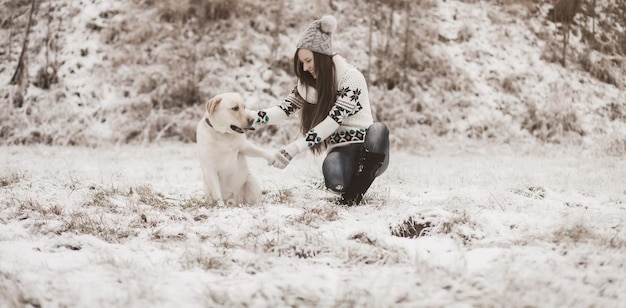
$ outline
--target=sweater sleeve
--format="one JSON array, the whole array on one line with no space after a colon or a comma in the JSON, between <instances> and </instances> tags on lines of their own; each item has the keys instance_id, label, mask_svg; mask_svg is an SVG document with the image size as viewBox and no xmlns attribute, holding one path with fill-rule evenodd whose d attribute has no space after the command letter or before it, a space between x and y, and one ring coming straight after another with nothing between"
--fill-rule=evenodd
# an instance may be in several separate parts
<instances>
[{"instance_id":1,"label":"sweater sleeve","mask_svg":"<svg viewBox=\"0 0 626 308\"><path fill-rule=\"evenodd\" d=\"M286 97L280 105L275 106L262 110L257 111L256 116L255 126L259 125L276 124L281 122L293 114L299 109L301 109L305 101L298 93L295 87L290 94Z\"/></svg>"},{"instance_id":2,"label":"sweater sleeve","mask_svg":"<svg viewBox=\"0 0 626 308\"><path fill-rule=\"evenodd\" d=\"M327 117L305 134L304 138L294 141L299 151L312 147L316 144L324 141L339 128L345 119L356 114L363 108L361 102L363 89L367 89L362 86L366 84L364 77L358 73L343 82L340 82L336 100L334 104L331 108Z\"/></svg>"}]
</instances>

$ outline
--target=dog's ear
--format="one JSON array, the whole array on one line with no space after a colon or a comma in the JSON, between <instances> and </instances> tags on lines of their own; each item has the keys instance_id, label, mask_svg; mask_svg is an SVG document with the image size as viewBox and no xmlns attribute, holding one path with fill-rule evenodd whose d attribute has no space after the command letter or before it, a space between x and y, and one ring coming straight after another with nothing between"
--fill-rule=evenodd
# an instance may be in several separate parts
<instances>
[{"instance_id":1,"label":"dog's ear","mask_svg":"<svg viewBox=\"0 0 626 308\"><path fill-rule=\"evenodd\" d=\"M221 102L222 98L221 96L216 96L207 101L206 106L206 111L209 113L207 114L212 114L215 110L218 104Z\"/></svg>"}]
</instances>

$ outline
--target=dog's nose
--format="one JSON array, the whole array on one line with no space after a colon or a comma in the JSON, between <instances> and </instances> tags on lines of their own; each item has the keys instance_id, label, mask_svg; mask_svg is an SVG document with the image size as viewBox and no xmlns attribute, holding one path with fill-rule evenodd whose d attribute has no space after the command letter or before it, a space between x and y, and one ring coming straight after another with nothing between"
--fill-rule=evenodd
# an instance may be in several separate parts
<instances>
[{"instance_id":1,"label":"dog's nose","mask_svg":"<svg viewBox=\"0 0 626 308\"><path fill-rule=\"evenodd\" d=\"M248 121L248 126L252 126L254 123L254 119L253 118L249 118Z\"/></svg>"}]
</instances>

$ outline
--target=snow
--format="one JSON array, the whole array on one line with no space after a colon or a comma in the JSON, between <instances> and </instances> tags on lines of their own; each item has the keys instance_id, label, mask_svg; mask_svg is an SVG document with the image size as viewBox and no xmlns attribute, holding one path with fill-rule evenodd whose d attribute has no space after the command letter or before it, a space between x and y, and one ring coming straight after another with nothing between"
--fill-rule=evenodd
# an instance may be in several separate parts
<instances>
[{"instance_id":1,"label":"snow","mask_svg":"<svg viewBox=\"0 0 626 308\"><path fill-rule=\"evenodd\" d=\"M530 139L520 128L510 129L512 136L491 142L439 137L419 126L392 127L392 142L417 135L422 142L394 144L389 170L374 182L362 206L348 208L334 205L337 196L324 189L320 167L324 158L302 153L284 170L277 170L256 159L249 160L265 191L262 204L220 208L203 204L199 166L191 144L156 141L142 146L107 143L98 140L125 140L116 135L131 117L114 118L116 110L135 107L141 121L154 120L150 95L137 93L145 75L161 83L172 54L187 55L171 37L155 44L153 53L166 59L134 59L129 46L119 49L103 43L107 35L158 36L150 27L144 34L117 28L125 23L119 20L138 13L138 21L156 17L155 9L140 11L138 2L93 0L55 3L55 20L61 20L60 84L48 92L29 86L31 116L5 112L6 119L25 117L27 126L67 140L85 122L83 134L99 147L0 146L0 307L181 307L242 306L265 307L303 306L428 307L519 306L564 307L616 307L624 304L626 285L626 163L621 156L608 156L603 139L624 140L624 121L610 121L598 114L606 104L626 102L624 90L598 82L585 73L542 60L546 42L537 38L541 31L558 32L553 26L539 25L537 20L506 20L500 6L486 1L442 1L422 12L425 23L435 19L437 32L451 41L431 46L430 52L445 55L435 60L449 60L459 85L472 91L447 91L434 82L416 92L431 110L423 112L450 120L458 133L487 125L495 131L519 126L520 105L534 104L557 113L574 110L591 138L584 139L581 146L544 144ZM290 59L299 29L278 34L276 51L268 33L248 30L250 24L233 22L223 33L229 40L223 47L223 56L199 33L186 32L183 48L197 36L196 54L210 59L197 62L195 69L206 74L198 86L209 94L226 88L241 92L251 109L275 104L294 78L270 67L267 60ZM335 48L362 69L370 60L362 43L367 41L368 18L347 18L341 21ZM288 10L305 15L285 14L285 23L304 27L309 16L320 15L312 1L288 2ZM426 227L420 237L403 237L392 234L410 218ZM382 103L402 101L404 93L371 88ZM291 135L283 129L262 146L277 147ZM254 19L259 28L274 28L274 16L259 15ZM351 14L352 2L334 1L340 12ZM12 69L7 63L0 71L0 78L8 83ZM503 92L505 78L520 89L519 93ZM121 15L98 19L100 12L117 10ZM85 28L90 22L106 27L100 33ZM571 48L580 48L580 36L571 35ZM139 68L133 61L156 61L154 65ZM33 32L34 43L46 35ZM18 39L8 60L17 55ZM32 77L40 66L30 65ZM133 58L123 64L119 57ZM242 66L240 57L251 61Z\"/></svg>"},{"instance_id":2,"label":"snow","mask_svg":"<svg viewBox=\"0 0 626 308\"><path fill-rule=\"evenodd\" d=\"M626 163L621 159L555 149L546 154L528 149L494 147L482 154L483 146L466 145L466 150L424 151L418 155L400 151L393 152L392 163L386 173L376 180L362 206L347 208L332 204L337 196L321 188L320 158L307 154L298 157L284 170L273 169L258 159L248 160L267 193L261 205L218 208L200 205L202 197L200 174L192 146L166 143L144 147L122 145L109 148L55 147L36 146L0 148L2 180L17 174L17 179L0 189L0 295L4 306L34 305L79 307L86 306L170 307L237 306L398 306L525 306L619 306L624 299L626 270L623 249L626 245L626 188L621 180L626 176ZM390 230L409 218L432 224L420 238L393 237Z\"/></svg>"}]
</instances>

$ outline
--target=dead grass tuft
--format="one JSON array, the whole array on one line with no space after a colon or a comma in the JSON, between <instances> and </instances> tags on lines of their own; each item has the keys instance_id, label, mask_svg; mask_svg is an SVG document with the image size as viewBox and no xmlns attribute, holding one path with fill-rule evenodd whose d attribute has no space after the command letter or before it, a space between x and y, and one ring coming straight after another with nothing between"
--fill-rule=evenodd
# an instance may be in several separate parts
<instances>
[{"instance_id":1,"label":"dead grass tuft","mask_svg":"<svg viewBox=\"0 0 626 308\"><path fill-rule=\"evenodd\" d=\"M610 237L610 239L606 240L603 241L604 244L611 248L618 249L622 249L626 248L626 239L622 238L620 238L618 234L613 235L615 236Z\"/></svg>"},{"instance_id":2,"label":"dead grass tuft","mask_svg":"<svg viewBox=\"0 0 626 308\"><path fill-rule=\"evenodd\" d=\"M614 249L622 249L626 247L626 239L622 238L618 232L613 235L608 234L608 232L596 232L590 229L581 221L570 226L564 226L558 229L553 233L552 240L553 243L561 243L565 242L582 243L597 242L602 246Z\"/></svg>"},{"instance_id":3,"label":"dead grass tuft","mask_svg":"<svg viewBox=\"0 0 626 308\"><path fill-rule=\"evenodd\" d=\"M108 208L112 207L112 205L109 199L109 197L114 194L110 191L100 190L96 190L92 195L92 196L91 200L87 201L84 205L90 206Z\"/></svg>"},{"instance_id":4,"label":"dead grass tuft","mask_svg":"<svg viewBox=\"0 0 626 308\"><path fill-rule=\"evenodd\" d=\"M52 217L59 216L63 213L63 209L60 205L56 204L50 205L43 205L38 201L30 198L25 200L11 199L11 204L17 207L16 217L22 217L19 219L24 219L28 217L30 213L37 213L44 217Z\"/></svg>"},{"instance_id":5,"label":"dead grass tuft","mask_svg":"<svg viewBox=\"0 0 626 308\"><path fill-rule=\"evenodd\" d=\"M595 52L589 50L579 56L578 61L582 69L598 80L605 83L621 88L624 86L622 79L620 78L621 74L621 64L613 61Z\"/></svg>"},{"instance_id":6,"label":"dead grass tuft","mask_svg":"<svg viewBox=\"0 0 626 308\"><path fill-rule=\"evenodd\" d=\"M421 215L417 216L412 216L398 224L394 226L390 226L391 235L399 237L414 238L439 234L449 235L462 241L466 245L472 241L484 237L476 232L480 229L476 223L472 221L468 211L464 210L454 213L450 213L453 215L442 217L425 217Z\"/></svg>"},{"instance_id":7,"label":"dead grass tuft","mask_svg":"<svg viewBox=\"0 0 626 308\"><path fill-rule=\"evenodd\" d=\"M544 199L546 195L546 189L540 186L535 186L529 185L520 189L516 188L510 188L512 189L508 189L515 194L525 197L540 200Z\"/></svg>"},{"instance_id":8,"label":"dead grass tuft","mask_svg":"<svg viewBox=\"0 0 626 308\"><path fill-rule=\"evenodd\" d=\"M293 194L292 188L280 188L273 192L269 193L266 198L268 198L274 202L284 204L292 204L294 200L294 192Z\"/></svg>"},{"instance_id":9,"label":"dead grass tuft","mask_svg":"<svg viewBox=\"0 0 626 308\"><path fill-rule=\"evenodd\" d=\"M564 226L556 230L553 235L553 242L555 243L572 242L576 243L592 241L596 236L585 226L581 223L577 223L570 226Z\"/></svg>"},{"instance_id":10,"label":"dead grass tuft","mask_svg":"<svg viewBox=\"0 0 626 308\"><path fill-rule=\"evenodd\" d=\"M520 93L521 89L519 85L518 86L518 81L521 77L515 74L510 74L505 77L502 81L502 89L507 93L516 95Z\"/></svg>"},{"instance_id":11,"label":"dead grass tuft","mask_svg":"<svg viewBox=\"0 0 626 308\"><path fill-rule=\"evenodd\" d=\"M293 254L296 257L302 259L306 259L315 257L322 253L322 250L318 248L319 249L314 249L311 247L304 247L290 246L289 249Z\"/></svg>"},{"instance_id":12,"label":"dead grass tuft","mask_svg":"<svg viewBox=\"0 0 626 308\"><path fill-rule=\"evenodd\" d=\"M164 232L163 231L165 227L163 227L154 231L151 235L151 239L155 241L166 241L168 242L174 240L179 241L183 241L187 240L187 235L181 232L174 234L168 234Z\"/></svg>"},{"instance_id":13,"label":"dead grass tuft","mask_svg":"<svg viewBox=\"0 0 626 308\"><path fill-rule=\"evenodd\" d=\"M185 199L181 202L180 207L184 210L195 210L205 206L205 199L201 198L190 197Z\"/></svg>"},{"instance_id":14,"label":"dead grass tuft","mask_svg":"<svg viewBox=\"0 0 626 308\"><path fill-rule=\"evenodd\" d=\"M617 157L626 156L626 138L612 138L614 139L610 139L604 147L605 148L604 150L607 155L613 156Z\"/></svg>"},{"instance_id":15,"label":"dead grass tuft","mask_svg":"<svg viewBox=\"0 0 626 308\"><path fill-rule=\"evenodd\" d=\"M462 211L461 213L454 216L450 219L443 221L440 225L441 230L444 234L448 234L452 232L457 225L468 224L470 221L469 213L466 211Z\"/></svg>"},{"instance_id":16,"label":"dead grass tuft","mask_svg":"<svg viewBox=\"0 0 626 308\"><path fill-rule=\"evenodd\" d=\"M164 1L159 1L159 6L158 13L160 20L172 23L187 22L196 19L201 23L226 19L237 14L239 9L238 1L228 0L215 0L211 1L193 0L186 0L182 1L172 0L168 0Z\"/></svg>"},{"instance_id":17,"label":"dead grass tuft","mask_svg":"<svg viewBox=\"0 0 626 308\"><path fill-rule=\"evenodd\" d=\"M281 257L295 258L304 259L314 258L323 253L328 253L330 250L327 248L322 246L314 245L311 243L301 243L286 245L281 245L277 243L275 239L269 239L266 243L266 252L273 253Z\"/></svg>"},{"instance_id":18,"label":"dead grass tuft","mask_svg":"<svg viewBox=\"0 0 626 308\"><path fill-rule=\"evenodd\" d=\"M554 103L546 105L540 105L532 101L526 103L527 110L522 119L522 128L526 130L539 140L544 142L557 143L561 143L564 137L568 136L585 136L587 134L582 125L577 110L571 105L559 100L554 100ZM552 88L559 92L558 87L553 85Z\"/></svg>"},{"instance_id":19,"label":"dead grass tuft","mask_svg":"<svg viewBox=\"0 0 626 308\"><path fill-rule=\"evenodd\" d=\"M294 218L292 218L293 222L299 223L316 228L319 227L320 223L329 222L339 219L337 208L333 206L323 206L319 207L309 207L305 208L303 212L299 215Z\"/></svg>"},{"instance_id":20,"label":"dead grass tuft","mask_svg":"<svg viewBox=\"0 0 626 308\"><path fill-rule=\"evenodd\" d=\"M232 241L228 232L224 230L220 229L216 229L213 233L205 236L204 239L210 243L217 248L229 249L234 248L238 246L235 242Z\"/></svg>"},{"instance_id":21,"label":"dead grass tuft","mask_svg":"<svg viewBox=\"0 0 626 308\"><path fill-rule=\"evenodd\" d=\"M484 235L480 233L481 227L474 221L472 221L470 213L466 210L455 211L452 216L444 219L441 222L433 223L433 227L429 232L429 234L448 234L454 238L461 240L464 245L468 245L473 241L484 238Z\"/></svg>"},{"instance_id":22,"label":"dead grass tuft","mask_svg":"<svg viewBox=\"0 0 626 308\"><path fill-rule=\"evenodd\" d=\"M165 210L173 205L166 201L165 202L165 198L162 193L156 192L148 185L143 185L135 188L134 191L139 196L139 201L145 204L156 208L161 210Z\"/></svg>"},{"instance_id":23,"label":"dead grass tuft","mask_svg":"<svg viewBox=\"0 0 626 308\"><path fill-rule=\"evenodd\" d=\"M366 233L362 232L350 236L348 239L351 240L353 240L359 243L361 243L375 246L376 244L377 246L377 242L375 239L371 239Z\"/></svg>"},{"instance_id":24,"label":"dead grass tuft","mask_svg":"<svg viewBox=\"0 0 626 308\"><path fill-rule=\"evenodd\" d=\"M474 31L470 24L464 23L462 27L458 30L457 37L456 41L461 43L470 41L474 35Z\"/></svg>"},{"instance_id":25,"label":"dead grass tuft","mask_svg":"<svg viewBox=\"0 0 626 308\"><path fill-rule=\"evenodd\" d=\"M207 271L213 271L217 270L221 271L225 271L229 270L231 266L229 262L222 256L216 256L210 255L206 253L200 252L194 252L183 255L181 262L183 268L189 269L197 267Z\"/></svg>"},{"instance_id":26,"label":"dead grass tuft","mask_svg":"<svg viewBox=\"0 0 626 308\"><path fill-rule=\"evenodd\" d=\"M106 220L102 215L98 216L82 212L74 212L63 219L63 226L59 233L69 232L73 232L77 234L85 234L92 235L105 241L111 243L118 243L122 240L137 235L136 231L129 228L122 228L118 226L114 226L114 222Z\"/></svg>"},{"instance_id":27,"label":"dead grass tuft","mask_svg":"<svg viewBox=\"0 0 626 308\"><path fill-rule=\"evenodd\" d=\"M419 221L414 219L412 216L397 225L389 227L393 236L409 238L415 238L429 234L429 232L433 226L429 221L424 221L424 219L420 217Z\"/></svg>"},{"instance_id":28,"label":"dead grass tuft","mask_svg":"<svg viewBox=\"0 0 626 308\"><path fill-rule=\"evenodd\" d=\"M0 187L4 187L18 183L24 179L26 179L25 178L24 174L16 171L9 171L5 174L0 175Z\"/></svg>"},{"instance_id":29,"label":"dead grass tuft","mask_svg":"<svg viewBox=\"0 0 626 308\"><path fill-rule=\"evenodd\" d=\"M393 251L383 248L371 245L367 244L365 245L347 247L344 257L344 263L349 264L383 265L396 264L402 262L402 255L397 251Z\"/></svg>"},{"instance_id":30,"label":"dead grass tuft","mask_svg":"<svg viewBox=\"0 0 626 308\"><path fill-rule=\"evenodd\" d=\"M262 243L263 252L275 254L280 257L307 259L317 257L323 254L327 254L332 251L328 245L324 241L323 237L307 232L303 232L302 236L297 236L293 235L289 236L268 236Z\"/></svg>"}]
</instances>

